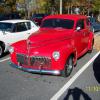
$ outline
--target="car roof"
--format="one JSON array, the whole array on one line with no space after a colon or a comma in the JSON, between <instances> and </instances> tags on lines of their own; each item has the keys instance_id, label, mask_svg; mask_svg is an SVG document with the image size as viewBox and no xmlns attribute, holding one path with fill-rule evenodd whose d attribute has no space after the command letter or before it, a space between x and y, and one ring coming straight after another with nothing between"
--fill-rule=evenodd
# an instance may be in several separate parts
<instances>
[{"instance_id":1,"label":"car roof","mask_svg":"<svg viewBox=\"0 0 100 100\"><path fill-rule=\"evenodd\" d=\"M64 14L60 15L50 15L44 18L44 20L50 18L55 18L68 19L75 20L87 18L87 16L82 15L70 14Z\"/></svg>"},{"instance_id":2,"label":"car roof","mask_svg":"<svg viewBox=\"0 0 100 100\"><path fill-rule=\"evenodd\" d=\"M31 20L18 19L14 19L12 20L6 20L0 21L0 22L13 23L26 22Z\"/></svg>"}]
</instances>

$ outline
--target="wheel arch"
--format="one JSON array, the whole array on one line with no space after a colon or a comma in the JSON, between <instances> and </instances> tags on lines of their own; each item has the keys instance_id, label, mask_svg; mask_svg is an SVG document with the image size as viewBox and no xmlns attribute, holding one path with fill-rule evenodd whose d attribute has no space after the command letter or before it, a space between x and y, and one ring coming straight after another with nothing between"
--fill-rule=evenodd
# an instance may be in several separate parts
<instances>
[{"instance_id":1,"label":"wheel arch","mask_svg":"<svg viewBox=\"0 0 100 100\"><path fill-rule=\"evenodd\" d=\"M77 53L78 52L75 51L71 52L67 58L68 60L69 57L73 57L73 61L74 67L76 65L77 61Z\"/></svg>"},{"instance_id":2,"label":"wheel arch","mask_svg":"<svg viewBox=\"0 0 100 100\"><path fill-rule=\"evenodd\" d=\"M74 56L76 56L74 52L73 52L69 53L69 54L66 58L66 59L63 70L61 70L61 75L64 77L68 77L71 73L73 69L74 65L74 60L76 57ZM68 62L71 57L73 65L73 66L70 73L68 75L68 72L66 72L66 68L69 66L66 67L66 63Z\"/></svg>"},{"instance_id":3,"label":"wheel arch","mask_svg":"<svg viewBox=\"0 0 100 100\"><path fill-rule=\"evenodd\" d=\"M94 46L94 35L90 35L88 43L88 50L92 49L91 48L91 42L92 42Z\"/></svg>"},{"instance_id":4,"label":"wheel arch","mask_svg":"<svg viewBox=\"0 0 100 100\"><path fill-rule=\"evenodd\" d=\"M61 58L64 60L64 66L66 62L70 56L73 57L73 61L74 67L76 65L77 61L77 50L74 48L69 48L71 49L67 49L65 53L64 51L64 54L65 56Z\"/></svg>"}]
</instances>

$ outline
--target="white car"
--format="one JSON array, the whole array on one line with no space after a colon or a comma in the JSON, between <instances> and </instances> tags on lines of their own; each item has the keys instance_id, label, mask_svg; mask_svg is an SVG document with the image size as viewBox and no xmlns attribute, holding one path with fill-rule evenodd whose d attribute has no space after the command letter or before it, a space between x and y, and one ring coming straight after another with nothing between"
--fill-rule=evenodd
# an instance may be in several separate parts
<instances>
[{"instance_id":1,"label":"white car","mask_svg":"<svg viewBox=\"0 0 100 100\"><path fill-rule=\"evenodd\" d=\"M0 58L2 56L4 52L8 51L8 49L9 45L10 45L18 41L26 39L30 36L29 35L37 31L38 31L39 28L33 21L29 20L24 20L20 19L22 20L8 20L0 21Z\"/></svg>"}]
</instances>

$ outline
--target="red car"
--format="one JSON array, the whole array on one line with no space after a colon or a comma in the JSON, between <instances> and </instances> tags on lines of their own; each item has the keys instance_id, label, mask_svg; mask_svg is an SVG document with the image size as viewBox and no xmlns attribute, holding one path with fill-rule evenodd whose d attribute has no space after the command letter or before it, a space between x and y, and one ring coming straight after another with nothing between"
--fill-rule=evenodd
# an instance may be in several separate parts
<instances>
[{"instance_id":1,"label":"red car","mask_svg":"<svg viewBox=\"0 0 100 100\"><path fill-rule=\"evenodd\" d=\"M30 36L29 37L27 40L20 41L16 43L15 43L9 48L11 59L11 63L10 61L11 66L12 66L16 67L25 71L37 73L52 74L56 75L69 76L72 71L72 70L76 63L78 58L84 54L88 51L92 51L93 47L94 40L94 36L92 32L90 30L90 24L87 17L86 16L78 15L50 15L52 16L47 16L47 17L43 19L42 26L41 24L40 30Z\"/></svg>"}]
</instances>

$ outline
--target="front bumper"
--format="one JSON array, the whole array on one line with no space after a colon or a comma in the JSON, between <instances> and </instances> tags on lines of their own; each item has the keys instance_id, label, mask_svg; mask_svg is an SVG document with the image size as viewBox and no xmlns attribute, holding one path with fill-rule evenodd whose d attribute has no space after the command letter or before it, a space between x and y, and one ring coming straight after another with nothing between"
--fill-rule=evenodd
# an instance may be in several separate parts
<instances>
[{"instance_id":1,"label":"front bumper","mask_svg":"<svg viewBox=\"0 0 100 100\"><path fill-rule=\"evenodd\" d=\"M43 74L41 73L46 74L59 75L60 75L60 71L58 70L41 70L43 69L39 70L27 68L23 68L23 66L19 66L11 62L9 62L10 65L15 68L21 69L21 70L29 72L38 73Z\"/></svg>"}]
</instances>

